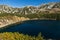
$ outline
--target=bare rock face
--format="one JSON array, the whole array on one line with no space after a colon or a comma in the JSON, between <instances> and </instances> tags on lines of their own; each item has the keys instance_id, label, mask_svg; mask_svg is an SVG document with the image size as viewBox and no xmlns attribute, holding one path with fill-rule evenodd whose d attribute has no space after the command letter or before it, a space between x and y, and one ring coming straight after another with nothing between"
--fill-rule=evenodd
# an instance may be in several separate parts
<instances>
[{"instance_id":1,"label":"bare rock face","mask_svg":"<svg viewBox=\"0 0 60 40\"><path fill-rule=\"evenodd\" d=\"M28 6L21 8L15 8L5 5L0 5L0 13L14 13L25 14L25 15L30 14L39 13L41 11L52 11L50 10L55 11L57 10L53 10L56 9L58 10L56 11L60 11L60 3L59 2L57 3L52 3L42 4L41 6L37 7L32 6Z\"/></svg>"},{"instance_id":2,"label":"bare rock face","mask_svg":"<svg viewBox=\"0 0 60 40\"><path fill-rule=\"evenodd\" d=\"M39 10L42 12L46 12L53 13L60 12L60 3L47 3L49 4L44 4L39 7Z\"/></svg>"},{"instance_id":3,"label":"bare rock face","mask_svg":"<svg viewBox=\"0 0 60 40\"><path fill-rule=\"evenodd\" d=\"M36 7L31 6L27 6L23 8L21 13L22 15L22 13L26 15L27 14L32 14L36 13L37 9Z\"/></svg>"}]
</instances>

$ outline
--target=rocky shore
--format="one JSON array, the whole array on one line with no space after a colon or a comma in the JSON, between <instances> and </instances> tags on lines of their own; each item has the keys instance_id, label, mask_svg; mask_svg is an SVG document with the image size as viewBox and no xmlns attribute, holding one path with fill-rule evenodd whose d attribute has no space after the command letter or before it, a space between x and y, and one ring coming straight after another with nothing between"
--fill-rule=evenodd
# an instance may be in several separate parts
<instances>
[{"instance_id":1,"label":"rocky shore","mask_svg":"<svg viewBox=\"0 0 60 40\"><path fill-rule=\"evenodd\" d=\"M44 18L34 18L32 19L24 17L12 16L3 16L5 17L0 17L0 28L4 27L8 25L9 25L20 22L28 20L56 20L56 19Z\"/></svg>"},{"instance_id":2,"label":"rocky shore","mask_svg":"<svg viewBox=\"0 0 60 40\"><path fill-rule=\"evenodd\" d=\"M12 16L14 17L7 16L9 17L1 17L0 20L0 28L5 27L5 26L13 24L19 22L27 20L29 20L29 18L22 17Z\"/></svg>"}]
</instances>

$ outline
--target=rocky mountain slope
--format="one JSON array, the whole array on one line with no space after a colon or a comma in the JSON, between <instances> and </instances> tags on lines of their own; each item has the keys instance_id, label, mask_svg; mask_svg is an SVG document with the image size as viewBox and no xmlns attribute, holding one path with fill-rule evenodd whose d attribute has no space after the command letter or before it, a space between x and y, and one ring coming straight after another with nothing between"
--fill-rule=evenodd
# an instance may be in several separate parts
<instances>
[{"instance_id":1,"label":"rocky mountain slope","mask_svg":"<svg viewBox=\"0 0 60 40\"><path fill-rule=\"evenodd\" d=\"M52 13L60 12L60 3L47 3L49 4L44 4L39 7L38 9L43 12L43 11L47 12Z\"/></svg>"},{"instance_id":2,"label":"rocky mountain slope","mask_svg":"<svg viewBox=\"0 0 60 40\"><path fill-rule=\"evenodd\" d=\"M42 4L41 6L37 7L31 6L27 6L23 8L15 8L5 5L0 5L0 13L15 13L26 14L24 15L28 14L32 14L37 13L44 11L45 13L45 11L52 12L59 11L60 13L60 3L59 2L57 3L52 3ZM56 11L56 9L57 9L57 10Z\"/></svg>"},{"instance_id":3,"label":"rocky mountain slope","mask_svg":"<svg viewBox=\"0 0 60 40\"><path fill-rule=\"evenodd\" d=\"M3 16L5 17L0 17L0 28L5 26L9 25L20 22L27 20L29 20L29 18L22 17L14 16Z\"/></svg>"}]
</instances>

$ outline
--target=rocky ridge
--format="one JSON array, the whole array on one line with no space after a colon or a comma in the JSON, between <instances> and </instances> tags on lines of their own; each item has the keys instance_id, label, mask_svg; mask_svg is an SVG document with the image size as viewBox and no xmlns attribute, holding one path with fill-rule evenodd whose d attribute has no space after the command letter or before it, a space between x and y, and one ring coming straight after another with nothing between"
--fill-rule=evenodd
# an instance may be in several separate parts
<instances>
[{"instance_id":1,"label":"rocky ridge","mask_svg":"<svg viewBox=\"0 0 60 40\"><path fill-rule=\"evenodd\" d=\"M47 12L45 11L52 12L50 11L56 12L54 11L58 12L59 11L60 13L60 2L56 2L58 3L51 3L43 4L37 7L32 6L28 6L21 8L15 8L5 5L0 5L0 13L14 13L25 14L25 15L28 14L32 14L42 12ZM57 9L57 10L56 11L56 9Z\"/></svg>"}]
</instances>

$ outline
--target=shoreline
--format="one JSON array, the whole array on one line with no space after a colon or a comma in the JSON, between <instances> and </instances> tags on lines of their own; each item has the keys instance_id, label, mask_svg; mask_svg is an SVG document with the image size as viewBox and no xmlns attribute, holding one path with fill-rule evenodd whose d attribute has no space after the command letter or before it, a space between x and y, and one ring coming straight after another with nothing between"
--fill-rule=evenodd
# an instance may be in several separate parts
<instances>
[{"instance_id":1,"label":"shoreline","mask_svg":"<svg viewBox=\"0 0 60 40\"><path fill-rule=\"evenodd\" d=\"M9 25L17 23L18 22L11 22L13 23L8 23L4 25L0 25L0 28L2 28Z\"/></svg>"},{"instance_id":2,"label":"shoreline","mask_svg":"<svg viewBox=\"0 0 60 40\"><path fill-rule=\"evenodd\" d=\"M16 24L18 24L25 21L34 20L50 20L54 21L52 20L57 21L55 19L51 19L44 18L40 19L33 19L23 20L12 22L7 23L2 25L0 25L0 28L4 28L4 27Z\"/></svg>"}]
</instances>

